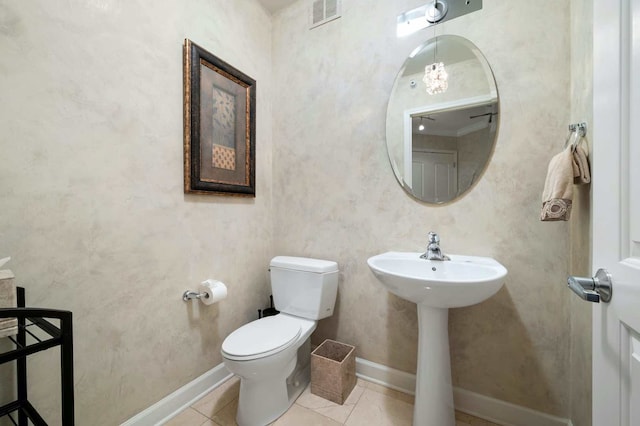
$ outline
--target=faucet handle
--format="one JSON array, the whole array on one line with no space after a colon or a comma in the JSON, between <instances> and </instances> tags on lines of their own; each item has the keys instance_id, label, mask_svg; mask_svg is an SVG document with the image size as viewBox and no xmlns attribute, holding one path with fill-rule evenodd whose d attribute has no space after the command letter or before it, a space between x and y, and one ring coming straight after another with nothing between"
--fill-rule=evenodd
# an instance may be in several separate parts
<instances>
[{"instance_id":1,"label":"faucet handle","mask_svg":"<svg viewBox=\"0 0 640 426\"><path fill-rule=\"evenodd\" d=\"M436 243L437 245L440 241L440 238L437 233L433 232L429 232L428 237L428 241L431 245L431 243Z\"/></svg>"}]
</instances>

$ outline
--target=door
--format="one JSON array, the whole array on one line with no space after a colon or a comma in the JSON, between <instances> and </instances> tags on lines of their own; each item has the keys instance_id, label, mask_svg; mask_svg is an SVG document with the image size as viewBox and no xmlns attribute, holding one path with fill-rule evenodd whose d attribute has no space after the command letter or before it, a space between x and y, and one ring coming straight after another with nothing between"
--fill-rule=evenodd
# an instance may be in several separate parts
<instances>
[{"instance_id":1,"label":"door","mask_svg":"<svg viewBox=\"0 0 640 426\"><path fill-rule=\"evenodd\" d=\"M412 187L414 194L419 195L419 198L431 200L435 202L445 202L451 200L457 194L457 174L456 170L457 156L457 152L453 151L423 151L413 150L413 166Z\"/></svg>"},{"instance_id":2,"label":"door","mask_svg":"<svg viewBox=\"0 0 640 426\"><path fill-rule=\"evenodd\" d=\"M592 253L594 269L605 268L612 275L613 291L610 303L597 303L593 307L593 426L640 426L640 118L640 0L594 0L594 78L593 173L592 228L593 232Z\"/></svg>"}]
</instances>

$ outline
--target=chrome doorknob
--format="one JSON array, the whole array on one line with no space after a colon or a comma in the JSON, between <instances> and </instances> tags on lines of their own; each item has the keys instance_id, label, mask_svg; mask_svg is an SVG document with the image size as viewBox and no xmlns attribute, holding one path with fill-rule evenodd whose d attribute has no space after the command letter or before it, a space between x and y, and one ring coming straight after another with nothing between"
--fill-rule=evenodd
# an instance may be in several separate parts
<instances>
[{"instance_id":1,"label":"chrome doorknob","mask_svg":"<svg viewBox=\"0 0 640 426\"><path fill-rule=\"evenodd\" d=\"M567 284L570 289L580 297L586 301L598 303L601 301L606 303L610 301L612 296L612 282L611 275L604 269L599 269L593 278L589 278L570 276L568 277Z\"/></svg>"}]
</instances>

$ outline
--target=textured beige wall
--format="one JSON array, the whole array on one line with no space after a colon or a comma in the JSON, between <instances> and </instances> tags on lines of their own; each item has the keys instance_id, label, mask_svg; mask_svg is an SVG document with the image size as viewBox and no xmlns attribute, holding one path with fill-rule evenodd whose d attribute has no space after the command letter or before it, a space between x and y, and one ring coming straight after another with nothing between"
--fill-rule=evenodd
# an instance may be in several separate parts
<instances>
[{"instance_id":1,"label":"textured beige wall","mask_svg":"<svg viewBox=\"0 0 640 426\"><path fill-rule=\"evenodd\" d=\"M592 40L593 36L593 0L571 0L571 123L586 121L590 126L593 122L593 101L592 86L593 50ZM571 417L574 426L591 426L592 400L591 368L592 360L592 306L571 293L571 302L570 306L571 318ZM590 185L576 187L572 214L570 248L571 246L570 273L579 276L591 276ZM588 132L586 141L592 153L591 139Z\"/></svg>"},{"instance_id":2,"label":"textured beige wall","mask_svg":"<svg viewBox=\"0 0 640 426\"><path fill-rule=\"evenodd\" d=\"M42 1L0 3L0 128L4 162L0 170L0 255L13 255L12 268L27 288L29 304L74 310L76 330L76 386L78 424L118 424L218 363L221 338L252 317L268 293L265 266L272 253L316 256L339 261L342 270L336 315L322 322L314 340L332 336L357 345L359 356L407 371L414 371L417 333L415 306L386 293L367 269L366 257L388 250L423 250L428 230L440 231L446 252L494 256L511 271L504 289L489 301L474 307L452 310L450 325L454 382L459 387L565 417L586 401L577 380L585 361L574 362L569 375L569 351L586 343L569 337L568 324L589 324L570 300L564 286L570 244L584 255L586 240L569 238L568 223L539 223L539 198L549 157L557 151L575 109L569 110L569 9L566 3L485 0L483 11L437 27L437 32L469 37L483 52L493 67L501 97L501 123L494 159L477 187L460 201L446 207L427 207L403 193L392 175L384 143L386 104L395 75L410 51L433 34L432 28L400 40L395 37L395 15L425 1L373 2L358 0L343 3L343 18L308 32L306 2L299 2L275 16L272 45L270 17L252 1L140 2L76 0L60 5ZM182 195L182 144L181 42L187 36L258 80L258 197L254 200ZM34 396L47 413L57 413L56 353L37 357L33 366ZM181 303L180 292L211 276L229 284L229 299L206 309ZM274 174L272 182L271 107L273 103ZM570 377L573 385L570 399L566 389Z\"/></svg>"},{"instance_id":3,"label":"textured beige wall","mask_svg":"<svg viewBox=\"0 0 640 426\"><path fill-rule=\"evenodd\" d=\"M425 2L414 0L376 2L356 0L343 3L343 17L311 31L307 29L307 2L298 2L274 17L274 110L274 231L276 252L334 259L340 263L341 275L338 304L334 317L321 321L314 341L330 336L357 345L358 356L412 373L416 369L417 329L415 305L388 294L367 268L367 257L389 250L421 251L425 248L427 231L440 232L444 252L493 256L510 270L505 286L495 297L474 307L452 310L450 317L451 352L454 384L475 392L564 417L569 417L569 298L564 284L569 260L569 224L539 222L540 198L549 159L561 149L569 117L569 2L485 0L482 11L438 26L437 34L458 34L471 40L485 54L495 73L501 102L500 128L493 160L478 185L461 200L443 207L425 206L404 193L395 180L387 158L385 143L385 110L394 78L409 52L435 33L432 28L399 40L395 34L395 15Z\"/></svg>"},{"instance_id":4,"label":"textured beige wall","mask_svg":"<svg viewBox=\"0 0 640 426\"><path fill-rule=\"evenodd\" d=\"M26 290L29 305L68 309L74 311L75 341L76 412L78 425L114 425L134 415L222 361L219 351L224 336L256 315L256 309L268 304L267 265L272 253L271 182L271 18L255 0L159 1L72 0L63 2L35 1L0 1L0 137L2 153L0 172L0 254L13 256L11 267ZM253 199L183 195L182 42L187 37L257 80L257 197ZM54 353L34 356L30 374L32 397L55 425L58 408L57 363ZM208 307L183 303L181 293L209 277L227 282L230 296L223 303Z\"/></svg>"}]
</instances>

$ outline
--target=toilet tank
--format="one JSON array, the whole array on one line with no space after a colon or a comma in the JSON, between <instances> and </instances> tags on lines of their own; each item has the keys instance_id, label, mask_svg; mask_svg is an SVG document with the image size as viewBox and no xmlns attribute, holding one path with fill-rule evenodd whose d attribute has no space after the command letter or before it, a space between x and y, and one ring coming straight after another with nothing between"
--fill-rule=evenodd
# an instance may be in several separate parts
<instances>
[{"instance_id":1,"label":"toilet tank","mask_svg":"<svg viewBox=\"0 0 640 426\"><path fill-rule=\"evenodd\" d=\"M338 276L339 272L337 263L332 261L300 257L278 256L271 260L270 267L271 284L274 302L276 309L287 314L314 320L325 318L333 314L338 285Z\"/></svg>"}]
</instances>

